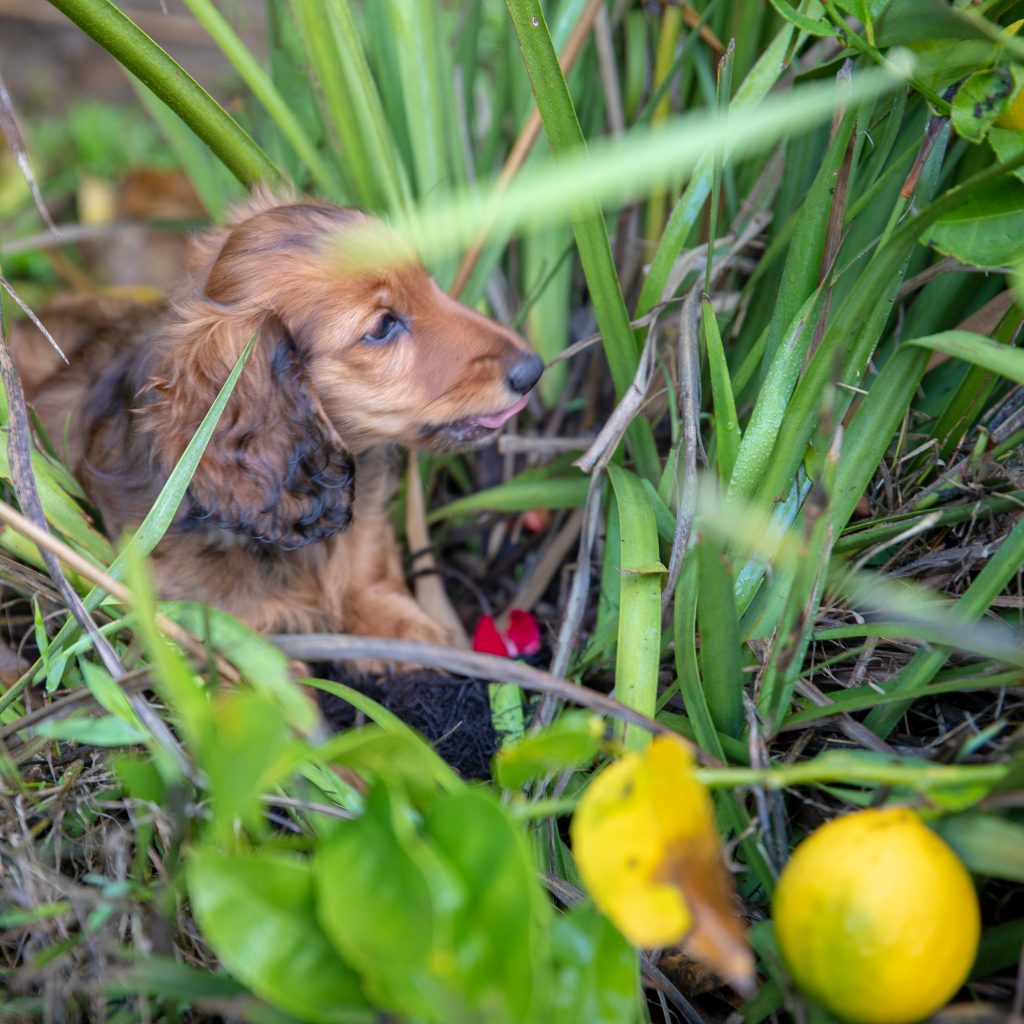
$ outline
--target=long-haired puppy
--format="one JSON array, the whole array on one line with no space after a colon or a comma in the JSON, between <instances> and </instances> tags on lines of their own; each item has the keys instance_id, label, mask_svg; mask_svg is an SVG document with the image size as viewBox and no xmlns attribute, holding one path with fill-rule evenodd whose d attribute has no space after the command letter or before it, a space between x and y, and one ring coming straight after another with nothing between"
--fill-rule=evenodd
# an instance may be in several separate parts
<instances>
[{"instance_id":1,"label":"long-haired puppy","mask_svg":"<svg viewBox=\"0 0 1024 1024\"><path fill-rule=\"evenodd\" d=\"M423 611L408 592L386 506L393 490L386 451L396 444L434 451L461 450L484 443L525 404L543 364L518 335L449 298L411 257L373 269L374 238L396 251L393 234L364 214L317 201L280 200L261 193L234 212L226 226L199 235L192 245L185 282L166 305L107 299L65 301L44 318L71 360L65 369L38 335L17 331L11 341L28 396L44 427L96 505L112 538L141 521L251 338L255 345L170 530L153 556L161 596L204 601L225 609L264 633L331 631L445 642L447 632Z\"/></svg>"}]
</instances>

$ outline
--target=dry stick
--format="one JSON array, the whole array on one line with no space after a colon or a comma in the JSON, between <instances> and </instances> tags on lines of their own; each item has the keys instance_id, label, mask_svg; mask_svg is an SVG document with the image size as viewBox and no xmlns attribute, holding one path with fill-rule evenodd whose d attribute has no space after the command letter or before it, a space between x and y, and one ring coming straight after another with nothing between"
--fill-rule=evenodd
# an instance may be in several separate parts
<instances>
[{"instance_id":1,"label":"dry stick","mask_svg":"<svg viewBox=\"0 0 1024 1024\"><path fill-rule=\"evenodd\" d=\"M609 132L614 135L622 134L625 130L625 119L617 70L610 18L606 6L600 5L594 27L594 37L600 73L605 99Z\"/></svg>"},{"instance_id":2,"label":"dry stick","mask_svg":"<svg viewBox=\"0 0 1024 1024\"><path fill-rule=\"evenodd\" d=\"M66 365L70 363L56 341L31 309L24 301L13 287L1 273L0 275L0 286L11 298L34 325L43 335L61 358ZM6 333L3 337L4 348L6 346Z\"/></svg>"},{"instance_id":3,"label":"dry stick","mask_svg":"<svg viewBox=\"0 0 1024 1024\"><path fill-rule=\"evenodd\" d=\"M498 198L522 167L526 160L540 131L542 123L538 108L534 108L511 150L492 190L492 198ZM559 59L563 75L567 75L574 64L599 11L603 9L604 0L590 0L577 21ZM490 222L485 222L463 258L456 274L450 293L456 299L465 287L482 252L490 231Z\"/></svg>"},{"instance_id":4,"label":"dry stick","mask_svg":"<svg viewBox=\"0 0 1024 1024\"><path fill-rule=\"evenodd\" d=\"M644 347L634 377L622 398L589 448L573 465L588 474L603 470L613 456L633 419L637 416L647 400L647 394L653 374L657 335L656 322L651 320Z\"/></svg>"},{"instance_id":5,"label":"dry stick","mask_svg":"<svg viewBox=\"0 0 1024 1024\"><path fill-rule=\"evenodd\" d=\"M408 457L406 499L406 537L409 550L414 552L411 562L414 578L414 590L418 602L437 621L451 631L454 645L466 650L469 646L469 641L462 624L449 599L432 550L426 522L424 501L416 451L410 451Z\"/></svg>"},{"instance_id":6,"label":"dry stick","mask_svg":"<svg viewBox=\"0 0 1024 1024\"><path fill-rule=\"evenodd\" d=\"M677 485L677 505L676 528L662 604L664 616L672 601L690 539L696 513L697 493L697 451L699 439L700 375L696 320L696 289L692 289L680 313L678 352L679 376L679 399L683 436L681 457L683 464L682 482Z\"/></svg>"},{"instance_id":7,"label":"dry stick","mask_svg":"<svg viewBox=\"0 0 1024 1024\"><path fill-rule=\"evenodd\" d=\"M587 707L630 724L636 724L652 733L669 732L665 726L603 694L515 660L455 649L446 646L382 637L369 637L335 634L280 634L267 638L289 657L310 661L374 659L416 665L503 684L514 684L525 690L554 696L565 701Z\"/></svg>"},{"instance_id":8,"label":"dry stick","mask_svg":"<svg viewBox=\"0 0 1024 1024\"><path fill-rule=\"evenodd\" d=\"M8 146L14 154L20 171L29 188L35 205L42 219L52 233L59 237L60 233L46 207L34 175L26 146L17 121L12 101L2 77L0 77L0 133L4 136Z\"/></svg>"},{"instance_id":9,"label":"dry stick","mask_svg":"<svg viewBox=\"0 0 1024 1024\"><path fill-rule=\"evenodd\" d=\"M43 553L50 552L82 578L105 591L126 607L134 607L134 596L128 588L69 547L65 542L39 527L7 503L0 500L0 520L25 536L39 547ZM176 623L158 612L155 617L156 624L162 633L195 656L205 656L207 650L200 642ZM240 677L235 667L217 655L217 668L219 673L231 682L237 682Z\"/></svg>"}]
</instances>

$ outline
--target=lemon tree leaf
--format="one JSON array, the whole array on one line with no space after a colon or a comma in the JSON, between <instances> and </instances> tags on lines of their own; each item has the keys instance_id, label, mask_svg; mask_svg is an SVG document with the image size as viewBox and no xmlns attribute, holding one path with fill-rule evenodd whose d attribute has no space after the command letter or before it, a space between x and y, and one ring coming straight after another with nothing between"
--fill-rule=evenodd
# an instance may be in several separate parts
<instances>
[{"instance_id":1,"label":"lemon tree leaf","mask_svg":"<svg viewBox=\"0 0 1024 1024\"><path fill-rule=\"evenodd\" d=\"M626 1024L635 1020L639 988L639 975L636 951L613 925L593 904L583 903L558 919L552 934L553 955L557 982L553 989L550 1018L564 1024Z\"/></svg>"},{"instance_id":2,"label":"lemon tree leaf","mask_svg":"<svg viewBox=\"0 0 1024 1024\"><path fill-rule=\"evenodd\" d=\"M430 1020L430 994L433 989L429 966L451 952L440 948L443 914L439 916L423 864L422 845L406 818L401 836L396 827L397 816L391 795L378 783L368 795L365 814L356 820L340 822L333 833L320 844L313 859L318 913L323 929L338 952L363 975L369 996L383 1007Z\"/></svg>"},{"instance_id":3,"label":"lemon tree leaf","mask_svg":"<svg viewBox=\"0 0 1024 1024\"><path fill-rule=\"evenodd\" d=\"M201 846L190 851L186 873L192 908L206 938L229 970L260 996L304 1021L357 1023L375 1019L364 999L358 977L336 953L317 924L314 906L314 886L311 866L299 857L273 852L227 854L211 846Z\"/></svg>"},{"instance_id":4,"label":"lemon tree leaf","mask_svg":"<svg viewBox=\"0 0 1024 1024\"><path fill-rule=\"evenodd\" d=\"M924 233L922 240L943 254L954 256L963 262L981 267L997 268L1018 262L1024 257L1024 184L1010 176L987 189L977 191L947 217L938 221Z\"/></svg>"},{"instance_id":5,"label":"lemon tree leaf","mask_svg":"<svg viewBox=\"0 0 1024 1024\"><path fill-rule=\"evenodd\" d=\"M978 71L968 77L958 89L951 106L951 119L954 128L960 136L974 143L983 141L996 119L1006 112L1011 97L1019 87L1015 74L1008 67L996 67Z\"/></svg>"},{"instance_id":6,"label":"lemon tree leaf","mask_svg":"<svg viewBox=\"0 0 1024 1024\"><path fill-rule=\"evenodd\" d=\"M459 984L473 1008L472 1018L484 1021L525 1021L540 992L541 965L547 962L548 904L538 884L536 872L524 838L500 806L481 790L468 790L439 799L425 823L425 836L457 874L464 890L464 902L455 919L454 951Z\"/></svg>"},{"instance_id":7,"label":"lemon tree leaf","mask_svg":"<svg viewBox=\"0 0 1024 1024\"><path fill-rule=\"evenodd\" d=\"M595 757L602 745L605 732L604 723L599 717L585 712L567 711L555 723L540 732L527 735L517 742L504 746L499 750L495 761L497 778L500 785L510 789L517 789L532 779L548 773L587 764Z\"/></svg>"}]
</instances>

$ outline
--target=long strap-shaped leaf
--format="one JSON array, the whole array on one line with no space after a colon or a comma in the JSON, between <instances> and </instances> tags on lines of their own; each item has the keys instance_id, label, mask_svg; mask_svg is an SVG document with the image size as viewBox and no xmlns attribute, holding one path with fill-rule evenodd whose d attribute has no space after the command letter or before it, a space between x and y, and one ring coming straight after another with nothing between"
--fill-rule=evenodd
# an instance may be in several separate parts
<instances>
[{"instance_id":1,"label":"long strap-shaped leaf","mask_svg":"<svg viewBox=\"0 0 1024 1024\"><path fill-rule=\"evenodd\" d=\"M261 181L274 183L282 180L281 172L252 139L206 91L158 45L108 0L48 0L111 54L180 117L243 184L250 186Z\"/></svg>"},{"instance_id":2,"label":"long strap-shaped leaf","mask_svg":"<svg viewBox=\"0 0 1024 1024\"><path fill-rule=\"evenodd\" d=\"M328 195L337 195L337 178L332 167L315 146L270 77L263 69L227 21L210 0L183 0L211 36L266 110L310 172L320 188Z\"/></svg>"},{"instance_id":3,"label":"long strap-shaped leaf","mask_svg":"<svg viewBox=\"0 0 1024 1024\"><path fill-rule=\"evenodd\" d=\"M615 267L603 213L596 199L571 215L571 222L616 392L621 397L629 386L636 371L639 355ZM556 158L585 148L583 134L538 0L505 0L514 26L548 140ZM638 418L632 422L628 436L637 465L642 475L655 479L659 467L652 432L645 420Z\"/></svg>"}]
</instances>

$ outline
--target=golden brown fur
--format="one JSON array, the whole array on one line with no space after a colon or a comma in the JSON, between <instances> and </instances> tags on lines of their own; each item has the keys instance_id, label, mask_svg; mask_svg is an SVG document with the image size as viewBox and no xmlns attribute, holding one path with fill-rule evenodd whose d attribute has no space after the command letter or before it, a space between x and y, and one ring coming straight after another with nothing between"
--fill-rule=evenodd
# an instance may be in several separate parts
<instances>
[{"instance_id":1,"label":"golden brown fur","mask_svg":"<svg viewBox=\"0 0 1024 1024\"><path fill-rule=\"evenodd\" d=\"M259 194L234 214L226 226L198 236L189 255L186 281L167 305L93 299L65 301L43 319L67 351L72 365L63 369L39 336L17 330L11 343L28 393L44 427L97 506L112 537L141 521L251 337L257 341L172 527L153 556L158 585L164 597L202 600L228 610L263 632L335 631L443 642L446 633L417 605L405 586L398 549L385 509L393 487L387 467L389 446L399 444L437 450L465 448L487 440L538 378L541 363L518 336L447 297L416 262L370 271L358 257L373 239L395 246L386 229L361 213L311 201L283 201Z\"/></svg>"}]
</instances>

